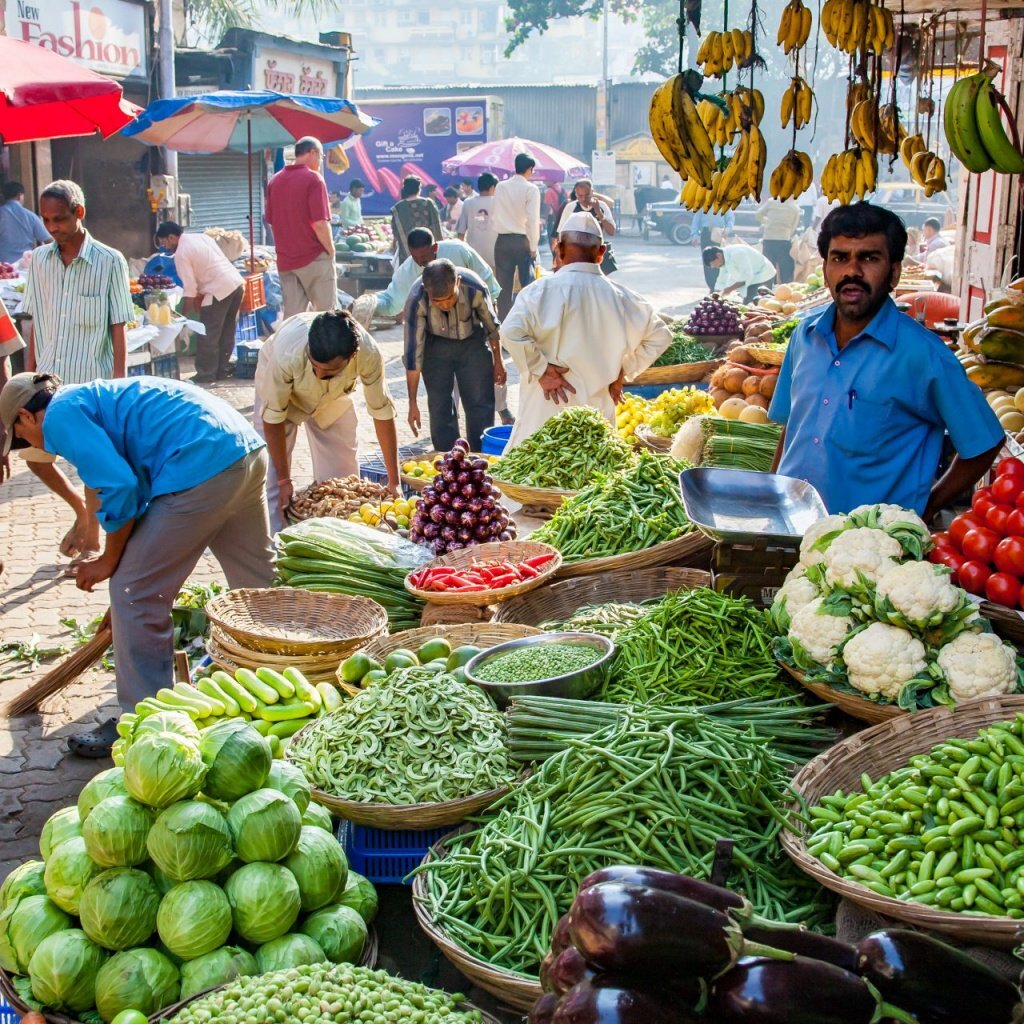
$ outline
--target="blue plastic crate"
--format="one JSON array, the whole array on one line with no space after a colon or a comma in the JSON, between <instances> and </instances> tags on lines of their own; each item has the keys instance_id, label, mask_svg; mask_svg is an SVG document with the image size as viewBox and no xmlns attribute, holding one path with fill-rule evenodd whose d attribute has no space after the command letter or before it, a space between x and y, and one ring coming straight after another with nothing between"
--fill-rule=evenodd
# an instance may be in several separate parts
<instances>
[{"instance_id":1,"label":"blue plastic crate","mask_svg":"<svg viewBox=\"0 0 1024 1024\"><path fill-rule=\"evenodd\" d=\"M155 376L178 380L180 379L180 371L177 354L172 353L168 355L153 357L150 362L135 365L127 367L127 376L131 377L144 376Z\"/></svg>"},{"instance_id":2,"label":"blue plastic crate","mask_svg":"<svg viewBox=\"0 0 1024 1024\"><path fill-rule=\"evenodd\" d=\"M635 395L648 400L656 398L661 394L674 388L692 387L704 391L710 390L710 385L704 381L684 384L677 383L638 385L626 385L623 389L625 393Z\"/></svg>"},{"instance_id":3,"label":"blue plastic crate","mask_svg":"<svg viewBox=\"0 0 1024 1024\"><path fill-rule=\"evenodd\" d=\"M452 825L425 831L391 831L364 826L341 820L338 829L338 840L345 852L351 869L366 877L375 884L410 884L405 879L422 861L428 850L440 839L453 831Z\"/></svg>"},{"instance_id":4,"label":"blue plastic crate","mask_svg":"<svg viewBox=\"0 0 1024 1024\"><path fill-rule=\"evenodd\" d=\"M257 340L259 336L258 323L257 317L255 312L247 312L239 315L236 327L236 331L235 335L236 341L253 341Z\"/></svg>"},{"instance_id":5,"label":"blue plastic crate","mask_svg":"<svg viewBox=\"0 0 1024 1024\"><path fill-rule=\"evenodd\" d=\"M138 364L127 367L127 376L131 377L148 376L153 374L152 362Z\"/></svg>"},{"instance_id":6,"label":"blue plastic crate","mask_svg":"<svg viewBox=\"0 0 1024 1024\"><path fill-rule=\"evenodd\" d=\"M254 341L249 341L236 344L235 349L235 355L236 359L234 371L234 378L254 379L259 355L262 344L258 339Z\"/></svg>"},{"instance_id":7,"label":"blue plastic crate","mask_svg":"<svg viewBox=\"0 0 1024 1024\"><path fill-rule=\"evenodd\" d=\"M378 455L360 462L360 476L373 482L385 485L387 484L387 472L382 458ZM404 462L418 459L432 451L433 447L428 438L407 446L400 447L398 452L400 465ZM407 494L410 489L406 488Z\"/></svg>"},{"instance_id":8,"label":"blue plastic crate","mask_svg":"<svg viewBox=\"0 0 1024 1024\"><path fill-rule=\"evenodd\" d=\"M0 1024L19 1024L21 1018L20 1014L4 1001L3 997L0 997Z\"/></svg>"}]
</instances>

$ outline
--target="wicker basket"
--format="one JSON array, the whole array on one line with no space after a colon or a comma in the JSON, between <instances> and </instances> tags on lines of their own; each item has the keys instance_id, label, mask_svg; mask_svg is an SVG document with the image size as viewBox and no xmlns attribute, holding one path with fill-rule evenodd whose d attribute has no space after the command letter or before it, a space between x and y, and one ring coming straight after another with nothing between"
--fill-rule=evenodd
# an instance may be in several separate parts
<instances>
[{"instance_id":1,"label":"wicker basket","mask_svg":"<svg viewBox=\"0 0 1024 1024\"><path fill-rule=\"evenodd\" d=\"M1001 605L997 605L987 601L982 601L979 610L981 615L991 623L993 631L1004 640L1018 647L1024 648L1024 617L1021 612Z\"/></svg>"},{"instance_id":2,"label":"wicker basket","mask_svg":"<svg viewBox=\"0 0 1024 1024\"><path fill-rule=\"evenodd\" d=\"M972 738L979 729L1024 712L1024 694L966 701L953 709L945 707L916 712L857 733L816 757L797 772L792 784L803 800L812 805L837 790L859 790L861 773L867 772L873 779L905 765L909 759L952 737ZM961 942L1010 949L1024 937L1024 922L984 915L962 914L886 897L832 872L806 851L804 828L795 822L795 832L783 831L781 844L796 864L821 884L873 912L921 928L944 933Z\"/></svg>"},{"instance_id":3,"label":"wicker basket","mask_svg":"<svg viewBox=\"0 0 1024 1024\"><path fill-rule=\"evenodd\" d=\"M219 667L233 675L240 668L254 669L267 664L258 653L254 655L254 660L237 659L225 651L212 636L206 643L206 650L212 661ZM335 684L337 668L344 655L329 655L322 662L309 664L290 660L288 665L299 669L310 683L326 682Z\"/></svg>"},{"instance_id":4,"label":"wicker basket","mask_svg":"<svg viewBox=\"0 0 1024 1024\"><path fill-rule=\"evenodd\" d=\"M346 596L283 587L268 589L237 589L214 597L206 604L206 613L211 622L233 638L236 643L251 650L281 655L310 655L351 648L352 644L366 641L387 627L387 612L376 602L364 597Z\"/></svg>"},{"instance_id":5,"label":"wicker basket","mask_svg":"<svg viewBox=\"0 0 1024 1024\"><path fill-rule=\"evenodd\" d=\"M542 993L539 981L491 965L470 954L454 943L434 920L426 905L426 875L422 873L415 875L412 886L413 906L418 924L425 933L454 967L477 986L503 1002L519 1010L528 1011ZM435 844L424 859L424 863L446 855L446 836Z\"/></svg>"},{"instance_id":6,"label":"wicker basket","mask_svg":"<svg viewBox=\"0 0 1024 1024\"><path fill-rule=\"evenodd\" d=\"M634 385L666 384L679 383L691 383L701 381L712 373L725 361L721 359L711 359L703 361L662 366L652 366L638 374L630 383Z\"/></svg>"},{"instance_id":7,"label":"wicker basket","mask_svg":"<svg viewBox=\"0 0 1024 1024\"><path fill-rule=\"evenodd\" d=\"M494 478L494 483L501 491L503 496L525 507L541 509L552 512L557 510L564 502L578 493L577 491L539 488L515 484Z\"/></svg>"},{"instance_id":8,"label":"wicker basket","mask_svg":"<svg viewBox=\"0 0 1024 1024\"><path fill-rule=\"evenodd\" d=\"M327 664L335 664L360 647L365 641L354 641L334 650L312 654L275 654L254 650L238 643L235 639L216 626L211 626L210 637L223 653L245 667L258 667L265 666L279 670L292 666L303 672L307 667L315 672ZM385 631L379 631L376 636L385 635Z\"/></svg>"},{"instance_id":9,"label":"wicker basket","mask_svg":"<svg viewBox=\"0 0 1024 1024\"><path fill-rule=\"evenodd\" d=\"M837 707L850 716L869 723L876 724L907 716L909 712L893 704L885 704L869 700L837 689L827 684L809 681L802 673L783 662L779 662L780 666L797 682L820 699Z\"/></svg>"},{"instance_id":10,"label":"wicker basket","mask_svg":"<svg viewBox=\"0 0 1024 1024\"><path fill-rule=\"evenodd\" d=\"M640 424L635 428L634 435L640 446L660 454L666 454L670 452L674 438L666 438L654 433L647 424Z\"/></svg>"},{"instance_id":11,"label":"wicker basket","mask_svg":"<svg viewBox=\"0 0 1024 1024\"><path fill-rule=\"evenodd\" d=\"M557 580L610 572L616 573L655 566L678 564L705 567L714 543L701 533L695 531L676 539L658 544L640 551L570 563L563 563L555 574Z\"/></svg>"},{"instance_id":12,"label":"wicker basket","mask_svg":"<svg viewBox=\"0 0 1024 1024\"><path fill-rule=\"evenodd\" d=\"M361 652L382 663L389 653L400 648L415 651L430 639L445 638L453 648L468 645L485 649L509 641L537 634L540 630L510 621L499 625L493 622L427 626L378 638L362 648ZM522 600L526 598L520 597L512 600Z\"/></svg>"},{"instance_id":13,"label":"wicker basket","mask_svg":"<svg viewBox=\"0 0 1024 1024\"><path fill-rule=\"evenodd\" d=\"M421 591L414 587L407 576L405 582L407 591L427 603L442 605L468 605L483 606L503 601L539 587L555 574L562 562L560 553L552 546L532 541L505 541L478 545L448 553L429 562L425 567L447 566L466 569L478 562L507 559L514 562L542 555L552 555L551 559L539 571L535 578L502 588L472 593L444 593Z\"/></svg>"},{"instance_id":14,"label":"wicker basket","mask_svg":"<svg viewBox=\"0 0 1024 1024\"><path fill-rule=\"evenodd\" d=\"M745 344L745 348L750 358L761 365L768 366L782 366L786 353L785 349L776 349L756 344Z\"/></svg>"}]
</instances>

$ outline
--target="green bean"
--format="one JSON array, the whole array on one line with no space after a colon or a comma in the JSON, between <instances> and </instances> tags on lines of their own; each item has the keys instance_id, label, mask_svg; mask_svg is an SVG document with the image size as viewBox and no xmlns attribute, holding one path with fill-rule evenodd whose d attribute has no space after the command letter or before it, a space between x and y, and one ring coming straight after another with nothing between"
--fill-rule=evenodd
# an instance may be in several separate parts
<instances>
[{"instance_id":1,"label":"green bean","mask_svg":"<svg viewBox=\"0 0 1024 1024\"><path fill-rule=\"evenodd\" d=\"M706 417L701 421L702 443L700 465L707 467L741 469L758 472L769 472L773 463L782 429L779 425L768 423L750 423L718 417Z\"/></svg>"}]
</instances>

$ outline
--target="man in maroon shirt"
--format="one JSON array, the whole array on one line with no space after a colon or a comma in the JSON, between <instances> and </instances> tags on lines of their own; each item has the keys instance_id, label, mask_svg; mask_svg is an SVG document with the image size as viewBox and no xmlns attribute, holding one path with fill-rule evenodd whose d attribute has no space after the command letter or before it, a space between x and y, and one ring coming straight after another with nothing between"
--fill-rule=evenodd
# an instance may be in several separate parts
<instances>
[{"instance_id":1,"label":"man in maroon shirt","mask_svg":"<svg viewBox=\"0 0 1024 1024\"><path fill-rule=\"evenodd\" d=\"M295 144L295 161L273 176L267 186L264 219L272 226L282 293L283 319L311 309L320 313L337 307L337 283L329 201L326 185L320 173L323 155L322 143L311 137L304 137Z\"/></svg>"}]
</instances>

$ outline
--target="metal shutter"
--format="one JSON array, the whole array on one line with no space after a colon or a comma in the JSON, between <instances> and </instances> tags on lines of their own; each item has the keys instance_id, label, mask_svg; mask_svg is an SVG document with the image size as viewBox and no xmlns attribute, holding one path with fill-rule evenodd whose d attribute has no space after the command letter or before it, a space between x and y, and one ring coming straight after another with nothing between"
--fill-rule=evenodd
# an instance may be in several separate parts
<instances>
[{"instance_id":1,"label":"metal shutter","mask_svg":"<svg viewBox=\"0 0 1024 1024\"><path fill-rule=\"evenodd\" d=\"M247 154L241 153L218 153L205 155L179 154L178 161L180 189L191 196L192 227L199 229L218 227L237 230L248 238L249 183ZM252 163L255 224L255 240L258 245L263 241L263 203L262 156L254 154Z\"/></svg>"}]
</instances>

